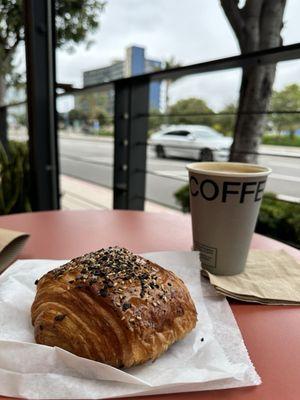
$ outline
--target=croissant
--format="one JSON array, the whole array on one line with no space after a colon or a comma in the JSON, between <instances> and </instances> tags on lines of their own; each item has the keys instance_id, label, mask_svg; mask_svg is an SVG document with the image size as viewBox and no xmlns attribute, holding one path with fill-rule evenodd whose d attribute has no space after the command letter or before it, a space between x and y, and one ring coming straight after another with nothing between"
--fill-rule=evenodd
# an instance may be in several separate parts
<instances>
[{"instance_id":1,"label":"croissant","mask_svg":"<svg viewBox=\"0 0 300 400\"><path fill-rule=\"evenodd\" d=\"M126 249L117 247L110 247L74 259L64 265L49 272L36 282L37 291L31 312L36 343L52 346L57 346L82 357L102 362L118 368L129 367L143 363L149 360L154 360L167 350L170 345L182 338L195 327L197 316L195 306L187 289L182 280L173 273L152 262L132 253Z\"/></svg>"}]
</instances>

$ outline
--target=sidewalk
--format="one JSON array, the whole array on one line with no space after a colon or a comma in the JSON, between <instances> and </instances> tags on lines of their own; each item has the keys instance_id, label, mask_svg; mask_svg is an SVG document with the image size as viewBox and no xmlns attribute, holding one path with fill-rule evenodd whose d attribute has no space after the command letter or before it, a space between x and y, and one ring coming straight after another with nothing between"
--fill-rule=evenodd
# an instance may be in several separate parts
<instances>
[{"instance_id":1,"label":"sidewalk","mask_svg":"<svg viewBox=\"0 0 300 400\"><path fill-rule=\"evenodd\" d=\"M60 175L61 195L61 205L62 209L76 210L91 209L98 209L102 210L107 209L112 209L113 199L113 194L112 190L95 184L64 175ZM181 215L181 212L152 202L146 201L145 204L145 211L156 212L165 212L177 215Z\"/></svg>"}]
</instances>

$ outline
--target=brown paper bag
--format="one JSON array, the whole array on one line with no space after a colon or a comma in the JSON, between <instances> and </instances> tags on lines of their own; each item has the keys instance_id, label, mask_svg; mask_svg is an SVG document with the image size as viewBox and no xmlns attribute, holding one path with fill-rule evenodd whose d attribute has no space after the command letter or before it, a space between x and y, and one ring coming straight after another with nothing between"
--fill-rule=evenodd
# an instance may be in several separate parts
<instances>
[{"instance_id":1,"label":"brown paper bag","mask_svg":"<svg viewBox=\"0 0 300 400\"><path fill-rule=\"evenodd\" d=\"M208 272L206 273L211 283L219 293L223 294L228 297L247 302L254 302L271 305L300 305L300 263L287 253L282 250L273 251L269 250L250 250L247 261L245 270L240 274L229 276L217 276Z\"/></svg>"},{"instance_id":2,"label":"brown paper bag","mask_svg":"<svg viewBox=\"0 0 300 400\"><path fill-rule=\"evenodd\" d=\"M0 274L8 267L21 251L26 242L29 237L29 234L21 232L14 231L0 228Z\"/></svg>"}]
</instances>

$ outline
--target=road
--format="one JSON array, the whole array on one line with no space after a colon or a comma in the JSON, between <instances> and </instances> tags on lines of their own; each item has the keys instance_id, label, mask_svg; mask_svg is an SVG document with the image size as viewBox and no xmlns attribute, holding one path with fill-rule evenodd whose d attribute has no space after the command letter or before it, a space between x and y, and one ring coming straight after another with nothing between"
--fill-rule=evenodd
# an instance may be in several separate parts
<instances>
[{"instance_id":1,"label":"road","mask_svg":"<svg viewBox=\"0 0 300 400\"><path fill-rule=\"evenodd\" d=\"M60 138L60 160L62 173L108 187L112 187L113 177L113 143L108 140L101 141L89 139L84 140L71 138ZM147 173L146 195L147 199L169 206L177 208L173 194L177 190L187 181L187 174L184 168L188 160L172 159L157 159L149 147L147 157ZM299 158L280 157L268 155L259 156L259 163L272 168L273 172L269 178L266 190L271 191L277 194L288 196L300 199L300 151Z\"/></svg>"}]
</instances>

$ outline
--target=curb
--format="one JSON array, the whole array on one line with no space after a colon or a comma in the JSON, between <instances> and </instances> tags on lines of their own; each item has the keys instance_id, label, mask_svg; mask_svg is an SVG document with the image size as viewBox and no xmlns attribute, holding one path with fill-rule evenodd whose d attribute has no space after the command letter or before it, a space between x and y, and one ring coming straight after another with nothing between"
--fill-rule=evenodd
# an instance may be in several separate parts
<instances>
[{"instance_id":1,"label":"curb","mask_svg":"<svg viewBox=\"0 0 300 400\"><path fill-rule=\"evenodd\" d=\"M62 139L79 140L95 142L108 142L110 143L114 141L114 136L98 136L86 134L68 134L59 132L59 133L58 137Z\"/></svg>"}]
</instances>

